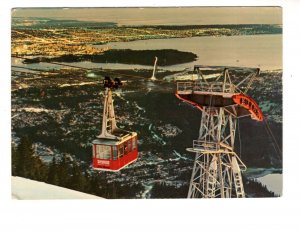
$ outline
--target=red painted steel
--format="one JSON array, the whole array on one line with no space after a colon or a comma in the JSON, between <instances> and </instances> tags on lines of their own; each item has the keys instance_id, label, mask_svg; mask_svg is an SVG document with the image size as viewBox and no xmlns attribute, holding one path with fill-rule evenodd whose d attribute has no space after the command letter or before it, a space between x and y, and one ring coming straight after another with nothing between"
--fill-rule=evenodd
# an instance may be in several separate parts
<instances>
[{"instance_id":1,"label":"red painted steel","mask_svg":"<svg viewBox=\"0 0 300 231\"><path fill-rule=\"evenodd\" d=\"M243 94L237 94L232 96L232 99L234 103L244 108L249 111L252 119L255 120L259 121L263 121L263 117L264 117L262 112L255 100L248 96ZM190 104L194 106L198 109L202 111L203 111L203 106L202 106L195 102L187 99L183 97L176 93L175 96L179 99Z\"/></svg>"},{"instance_id":2,"label":"red painted steel","mask_svg":"<svg viewBox=\"0 0 300 231\"><path fill-rule=\"evenodd\" d=\"M202 111L203 111L203 107L196 103L192 101L186 99L182 97L178 94L176 92L175 96L179 99L188 103L194 106L198 109Z\"/></svg>"},{"instance_id":3,"label":"red painted steel","mask_svg":"<svg viewBox=\"0 0 300 231\"><path fill-rule=\"evenodd\" d=\"M233 95L232 98L235 103L243 107L248 110L251 114L251 118L258 121L263 121L263 114L261 110L255 100L248 96L243 94L236 94L238 95Z\"/></svg>"}]
</instances>

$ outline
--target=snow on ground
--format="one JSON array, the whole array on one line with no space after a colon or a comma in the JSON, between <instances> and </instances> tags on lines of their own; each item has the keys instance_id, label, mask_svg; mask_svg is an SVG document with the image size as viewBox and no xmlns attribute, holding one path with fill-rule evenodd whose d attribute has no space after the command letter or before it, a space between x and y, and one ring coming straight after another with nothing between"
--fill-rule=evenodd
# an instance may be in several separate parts
<instances>
[{"instance_id":1,"label":"snow on ground","mask_svg":"<svg viewBox=\"0 0 300 231\"><path fill-rule=\"evenodd\" d=\"M257 178L257 179L261 184L266 186L268 190L274 192L276 194L281 196L282 194L282 174L276 173L272 174L270 174Z\"/></svg>"},{"instance_id":2,"label":"snow on ground","mask_svg":"<svg viewBox=\"0 0 300 231\"><path fill-rule=\"evenodd\" d=\"M23 107L23 108L16 109L12 109L12 111L17 111L18 109L18 111L33 112L38 113L42 112L46 112L47 113L51 111L51 110L46 109L42 108L27 107Z\"/></svg>"},{"instance_id":3,"label":"snow on ground","mask_svg":"<svg viewBox=\"0 0 300 231\"><path fill-rule=\"evenodd\" d=\"M52 199L103 199L103 198L69 189L60 187L53 185L47 184L43 182L34 181L32 180L20 177L12 177L12 199L23 200L32 200L37 199L41 200Z\"/></svg>"},{"instance_id":4,"label":"snow on ground","mask_svg":"<svg viewBox=\"0 0 300 231\"><path fill-rule=\"evenodd\" d=\"M77 86L88 85L92 85L97 84L99 83L94 81L92 82L83 82L79 83L67 84L63 84L59 85L60 88L72 86Z\"/></svg>"}]
</instances>

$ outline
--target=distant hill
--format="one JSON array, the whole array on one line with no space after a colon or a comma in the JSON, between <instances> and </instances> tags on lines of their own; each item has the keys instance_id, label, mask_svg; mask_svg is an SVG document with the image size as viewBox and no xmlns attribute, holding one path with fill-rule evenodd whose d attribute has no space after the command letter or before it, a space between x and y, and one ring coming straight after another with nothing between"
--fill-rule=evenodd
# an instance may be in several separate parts
<instances>
[{"instance_id":1,"label":"distant hill","mask_svg":"<svg viewBox=\"0 0 300 231\"><path fill-rule=\"evenodd\" d=\"M60 187L53 185L47 184L43 182L34 181L32 180L20 177L12 177L12 199L22 200L49 199L103 199L103 198L69 189Z\"/></svg>"},{"instance_id":2,"label":"distant hill","mask_svg":"<svg viewBox=\"0 0 300 231\"><path fill-rule=\"evenodd\" d=\"M66 19L60 20L47 18L31 17L26 18L12 17L12 28L15 29L29 29L27 28L34 29L46 29L57 28L55 29L62 28L84 28L88 27L95 28L107 28L116 27L118 23L112 22L92 22L88 21L68 20L64 20Z\"/></svg>"}]
</instances>

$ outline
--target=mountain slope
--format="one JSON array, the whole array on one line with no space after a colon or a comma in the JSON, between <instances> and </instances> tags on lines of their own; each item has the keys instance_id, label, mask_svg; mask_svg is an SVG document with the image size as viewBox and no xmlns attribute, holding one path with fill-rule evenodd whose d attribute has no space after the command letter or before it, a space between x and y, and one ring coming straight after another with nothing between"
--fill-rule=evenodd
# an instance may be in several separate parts
<instances>
[{"instance_id":1,"label":"mountain slope","mask_svg":"<svg viewBox=\"0 0 300 231\"><path fill-rule=\"evenodd\" d=\"M30 199L28 200L39 199L103 199L103 198L69 189L60 187L53 185L47 184L43 182L34 181L32 180L20 177L16 177L12 176L12 199L25 200Z\"/></svg>"}]
</instances>

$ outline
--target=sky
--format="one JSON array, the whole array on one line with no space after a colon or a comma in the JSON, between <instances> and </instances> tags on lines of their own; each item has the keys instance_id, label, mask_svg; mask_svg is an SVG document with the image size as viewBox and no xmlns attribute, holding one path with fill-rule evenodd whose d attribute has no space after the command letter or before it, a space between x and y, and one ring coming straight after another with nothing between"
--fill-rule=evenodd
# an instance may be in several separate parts
<instances>
[{"instance_id":1,"label":"sky","mask_svg":"<svg viewBox=\"0 0 300 231\"><path fill-rule=\"evenodd\" d=\"M173 25L226 24L282 24L282 7L166 7L164 8L160 7L154 8L148 7L150 8L14 8L12 11L12 17L42 17L56 19L71 19L83 21L110 22L115 22L121 25L158 25L162 24Z\"/></svg>"}]
</instances>

